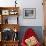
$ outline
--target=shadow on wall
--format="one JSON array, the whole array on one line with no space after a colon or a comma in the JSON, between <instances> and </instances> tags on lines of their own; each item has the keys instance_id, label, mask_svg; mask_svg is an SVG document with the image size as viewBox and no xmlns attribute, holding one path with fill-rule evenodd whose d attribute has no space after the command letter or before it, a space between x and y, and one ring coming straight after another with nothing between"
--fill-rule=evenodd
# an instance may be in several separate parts
<instances>
[{"instance_id":1,"label":"shadow on wall","mask_svg":"<svg viewBox=\"0 0 46 46\"><path fill-rule=\"evenodd\" d=\"M42 26L21 26L20 29L19 35L20 43L22 39L25 32L28 28L31 28L35 31L40 42L43 43L43 33Z\"/></svg>"}]
</instances>

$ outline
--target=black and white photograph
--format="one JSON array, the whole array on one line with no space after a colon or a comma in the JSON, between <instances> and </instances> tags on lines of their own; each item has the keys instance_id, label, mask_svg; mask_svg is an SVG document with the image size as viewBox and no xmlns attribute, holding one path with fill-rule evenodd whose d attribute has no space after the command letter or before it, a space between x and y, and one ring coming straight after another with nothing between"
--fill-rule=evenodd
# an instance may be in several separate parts
<instances>
[{"instance_id":1,"label":"black and white photograph","mask_svg":"<svg viewBox=\"0 0 46 46\"><path fill-rule=\"evenodd\" d=\"M26 8L22 9L24 10L24 18L35 19L36 17L36 8Z\"/></svg>"}]
</instances>

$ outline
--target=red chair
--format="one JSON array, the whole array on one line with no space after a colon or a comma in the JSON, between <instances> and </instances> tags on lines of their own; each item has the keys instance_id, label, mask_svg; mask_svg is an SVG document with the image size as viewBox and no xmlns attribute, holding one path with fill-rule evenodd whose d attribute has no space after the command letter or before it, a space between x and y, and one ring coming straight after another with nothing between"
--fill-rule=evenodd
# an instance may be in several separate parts
<instances>
[{"instance_id":1,"label":"red chair","mask_svg":"<svg viewBox=\"0 0 46 46\"><path fill-rule=\"evenodd\" d=\"M37 37L36 33L31 29L33 28L28 28L25 33L23 38L22 39L21 46L27 46L25 42L25 40L33 36L37 39L36 37ZM41 46L40 42L37 40L38 41L36 45L34 46Z\"/></svg>"}]
</instances>

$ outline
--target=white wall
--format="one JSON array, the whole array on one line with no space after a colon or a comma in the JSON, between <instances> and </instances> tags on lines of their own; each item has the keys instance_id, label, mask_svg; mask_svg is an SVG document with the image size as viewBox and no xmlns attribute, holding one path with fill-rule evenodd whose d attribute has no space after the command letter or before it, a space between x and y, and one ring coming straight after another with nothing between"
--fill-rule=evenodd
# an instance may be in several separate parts
<instances>
[{"instance_id":1,"label":"white wall","mask_svg":"<svg viewBox=\"0 0 46 46\"><path fill-rule=\"evenodd\" d=\"M43 26L43 11L42 0L17 0L18 4L18 5L20 8L20 9L19 16L20 14L19 20L19 24L22 26ZM24 19L23 16L23 8L36 8L36 19ZM5 6L15 6L15 5L14 1L16 0L8 0L10 1L6 0L0 0L0 6L4 7Z\"/></svg>"},{"instance_id":2,"label":"white wall","mask_svg":"<svg viewBox=\"0 0 46 46\"><path fill-rule=\"evenodd\" d=\"M16 0L0 0L0 6L2 7L6 6L4 7L14 6L15 5L14 1Z\"/></svg>"},{"instance_id":3,"label":"white wall","mask_svg":"<svg viewBox=\"0 0 46 46\"><path fill-rule=\"evenodd\" d=\"M21 13L20 18L20 22L21 24L19 25L26 26L43 26L43 11L42 0L26 0L22 1L18 1L21 3L21 8L20 13L21 11L20 15ZM23 16L23 8L36 8L36 19L24 19Z\"/></svg>"}]
</instances>

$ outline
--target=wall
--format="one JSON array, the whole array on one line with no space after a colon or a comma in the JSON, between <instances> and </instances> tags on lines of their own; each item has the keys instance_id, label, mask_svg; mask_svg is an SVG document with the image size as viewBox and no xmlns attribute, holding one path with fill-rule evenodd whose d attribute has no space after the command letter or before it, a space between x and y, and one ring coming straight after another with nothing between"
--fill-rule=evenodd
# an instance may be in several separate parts
<instances>
[{"instance_id":1,"label":"wall","mask_svg":"<svg viewBox=\"0 0 46 46\"><path fill-rule=\"evenodd\" d=\"M15 3L13 2L16 0L0 0L0 6L3 7L7 7L14 6Z\"/></svg>"},{"instance_id":2,"label":"wall","mask_svg":"<svg viewBox=\"0 0 46 46\"><path fill-rule=\"evenodd\" d=\"M20 22L22 26L43 26L43 11L42 0L26 0L22 1L18 1L21 3L21 8L20 13L21 11L20 16ZM24 15L23 12L23 8L36 8L36 19L24 19L23 16Z\"/></svg>"},{"instance_id":3,"label":"wall","mask_svg":"<svg viewBox=\"0 0 46 46\"><path fill-rule=\"evenodd\" d=\"M19 20L19 24L22 26L43 26L44 22L43 24L43 11L42 0L17 0L18 5L20 8L20 12L19 10L20 14L19 12L20 15ZM23 8L36 8L36 19L24 19L23 16ZM11 6L15 6L15 5L14 1L16 0L8 0L10 1L6 0L0 0L0 6L4 7L5 5L5 7L9 6L7 7Z\"/></svg>"}]
</instances>

